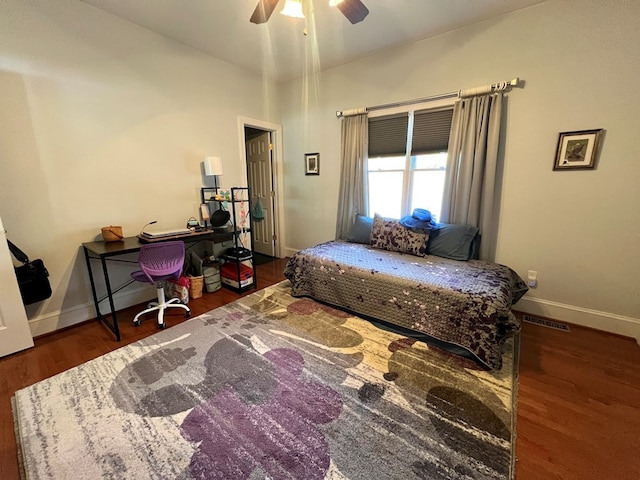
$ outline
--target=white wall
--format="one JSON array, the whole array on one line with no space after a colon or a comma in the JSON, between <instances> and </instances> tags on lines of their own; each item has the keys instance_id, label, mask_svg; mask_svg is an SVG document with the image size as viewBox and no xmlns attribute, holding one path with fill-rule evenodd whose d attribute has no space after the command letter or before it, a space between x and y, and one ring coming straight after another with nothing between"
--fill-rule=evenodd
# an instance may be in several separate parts
<instances>
[{"instance_id":1,"label":"white wall","mask_svg":"<svg viewBox=\"0 0 640 480\"><path fill-rule=\"evenodd\" d=\"M38 334L95 317L81 243L100 238L101 226L122 224L125 235L135 235L149 220L158 220L158 228L183 227L189 217L198 215L199 187L212 182L201 174L201 160L206 155L222 155L224 164L223 186L244 186L239 148L238 116L278 123L276 104L263 99L275 99L272 86L240 69L152 33L81 2L65 2L4 0L0 5L0 209L9 237L32 257L42 257L49 270L54 293L51 299L27 308L33 333ZM118 306L140 301L139 297L121 297ZM122 276L127 277L129 268L122 270Z\"/></svg>"},{"instance_id":2,"label":"white wall","mask_svg":"<svg viewBox=\"0 0 640 480\"><path fill-rule=\"evenodd\" d=\"M640 127L638 111L640 67L638 23L640 16L640 2L585 0L554 0L323 72L319 78L293 82L284 87L283 111L285 139L288 246L290 252L333 238L337 205L340 149L340 125L334 111L411 99L521 77L527 85L508 94L504 173L497 261L510 266L525 278L529 269L538 271L539 286L515 307L521 310L633 336L640 335L640 220L640 143L636 140ZM607 129L598 169L583 171L551 171L559 132L599 128ZM319 177L304 177L302 158L305 152L317 152L321 154L321 172ZM304 81L319 98L309 109L300 101Z\"/></svg>"}]
</instances>

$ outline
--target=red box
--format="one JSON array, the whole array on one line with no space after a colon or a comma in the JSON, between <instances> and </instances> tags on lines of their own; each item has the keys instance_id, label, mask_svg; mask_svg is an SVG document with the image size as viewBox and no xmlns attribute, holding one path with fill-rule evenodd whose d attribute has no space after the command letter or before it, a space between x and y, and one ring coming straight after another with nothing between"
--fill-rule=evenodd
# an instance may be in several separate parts
<instances>
[{"instance_id":1,"label":"red box","mask_svg":"<svg viewBox=\"0 0 640 480\"><path fill-rule=\"evenodd\" d=\"M238 271L238 264L232 262L228 262L223 265L220 269L221 276L233 280L237 281L241 280L245 280L253 276L254 273L252 268L248 266L240 263L240 267Z\"/></svg>"}]
</instances>

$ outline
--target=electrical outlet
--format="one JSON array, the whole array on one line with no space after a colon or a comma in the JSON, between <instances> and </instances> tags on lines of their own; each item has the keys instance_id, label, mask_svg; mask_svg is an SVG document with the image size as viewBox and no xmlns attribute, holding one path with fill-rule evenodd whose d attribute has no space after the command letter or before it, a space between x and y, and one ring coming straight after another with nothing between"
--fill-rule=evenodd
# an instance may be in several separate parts
<instances>
[{"instance_id":1,"label":"electrical outlet","mask_svg":"<svg viewBox=\"0 0 640 480\"><path fill-rule=\"evenodd\" d=\"M527 279L527 283L529 287L534 288L537 286L537 277L538 271L528 270Z\"/></svg>"}]
</instances>

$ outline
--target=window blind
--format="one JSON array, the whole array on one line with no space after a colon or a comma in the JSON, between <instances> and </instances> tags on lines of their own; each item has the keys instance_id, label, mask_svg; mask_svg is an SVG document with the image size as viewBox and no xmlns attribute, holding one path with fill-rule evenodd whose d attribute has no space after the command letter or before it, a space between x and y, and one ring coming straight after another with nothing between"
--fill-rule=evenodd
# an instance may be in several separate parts
<instances>
[{"instance_id":1,"label":"window blind","mask_svg":"<svg viewBox=\"0 0 640 480\"><path fill-rule=\"evenodd\" d=\"M435 153L447 151L451 126L453 109L447 109L445 110L429 110L415 111L414 118L411 155L415 155Z\"/></svg>"},{"instance_id":2,"label":"window blind","mask_svg":"<svg viewBox=\"0 0 640 480\"><path fill-rule=\"evenodd\" d=\"M408 113L402 113L402 114L371 118L369 120L369 147L368 152L370 157L400 156L404 156L406 151L408 123Z\"/></svg>"}]
</instances>

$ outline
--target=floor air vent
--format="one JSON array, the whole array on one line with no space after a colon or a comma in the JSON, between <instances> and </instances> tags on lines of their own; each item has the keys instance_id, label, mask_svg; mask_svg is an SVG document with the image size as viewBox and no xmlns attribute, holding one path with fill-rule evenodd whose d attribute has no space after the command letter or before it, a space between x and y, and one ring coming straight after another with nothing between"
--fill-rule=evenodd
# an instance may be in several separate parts
<instances>
[{"instance_id":1,"label":"floor air vent","mask_svg":"<svg viewBox=\"0 0 640 480\"><path fill-rule=\"evenodd\" d=\"M539 318L528 315L523 315L522 319L526 322L539 325L558 330L569 332L571 331L568 325L558 322Z\"/></svg>"}]
</instances>

